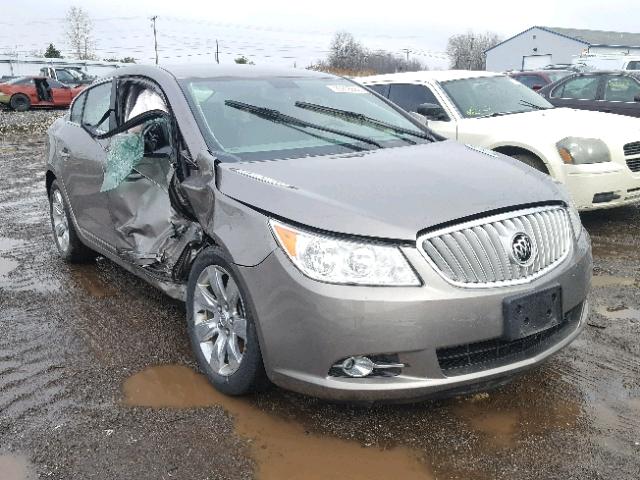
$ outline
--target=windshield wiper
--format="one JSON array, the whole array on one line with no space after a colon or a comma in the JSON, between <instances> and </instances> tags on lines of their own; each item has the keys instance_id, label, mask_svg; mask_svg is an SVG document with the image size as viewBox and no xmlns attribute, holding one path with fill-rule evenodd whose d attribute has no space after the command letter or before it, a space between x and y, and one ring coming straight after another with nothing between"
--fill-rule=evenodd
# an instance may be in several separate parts
<instances>
[{"instance_id":1,"label":"windshield wiper","mask_svg":"<svg viewBox=\"0 0 640 480\"><path fill-rule=\"evenodd\" d=\"M477 119L480 118L485 118L496 117L500 116L509 115L517 113L523 113L520 111L507 111L505 112L495 112L488 114L472 117Z\"/></svg>"},{"instance_id":2,"label":"windshield wiper","mask_svg":"<svg viewBox=\"0 0 640 480\"><path fill-rule=\"evenodd\" d=\"M521 99L519 102L519 104L525 106L533 108L537 110L545 110L551 108L538 105L528 101Z\"/></svg>"},{"instance_id":3,"label":"windshield wiper","mask_svg":"<svg viewBox=\"0 0 640 480\"><path fill-rule=\"evenodd\" d=\"M285 114L275 109L271 109L233 100L225 100L225 105L248 112L261 118L288 126L310 128L335 134L373 145L381 149L381 145L375 140L346 131L332 128L313 123L294 117Z\"/></svg>"},{"instance_id":4,"label":"windshield wiper","mask_svg":"<svg viewBox=\"0 0 640 480\"><path fill-rule=\"evenodd\" d=\"M434 139L425 133L393 125L367 116L361 113L338 109L322 105L299 101L295 101L295 106L320 113L329 115L344 119L351 122L371 126L379 130L386 131L391 131L397 133L413 136L419 138L433 141Z\"/></svg>"}]
</instances>

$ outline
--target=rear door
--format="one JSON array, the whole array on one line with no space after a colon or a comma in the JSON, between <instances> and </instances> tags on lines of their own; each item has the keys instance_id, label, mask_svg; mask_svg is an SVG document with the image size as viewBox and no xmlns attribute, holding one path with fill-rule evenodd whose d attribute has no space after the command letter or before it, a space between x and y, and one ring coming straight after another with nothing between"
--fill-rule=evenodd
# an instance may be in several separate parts
<instances>
[{"instance_id":1,"label":"rear door","mask_svg":"<svg viewBox=\"0 0 640 480\"><path fill-rule=\"evenodd\" d=\"M111 114L112 80L91 87L81 94L74 103L68 120L58 132L56 138L56 150L62 162L57 173L61 175L70 206L83 235L87 236L112 250L114 242L114 236L108 202L108 194L101 191L104 175L108 140L99 140L82 128L84 124L98 133L108 131L110 123L115 122Z\"/></svg>"},{"instance_id":2,"label":"rear door","mask_svg":"<svg viewBox=\"0 0 640 480\"><path fill-rule=\"evenodd\" d=\"M600 97L601 87L603 77L599 75L591 75L587 74L569 78L553 88L550 94L549 99L554 106L591 110L600 110L603 106L597 101Z\"/></svg>"},{"instance_id":3,"label":"rear door","mask_svg":"<svg viewBox=\"0 0 640 480\"><path fill-rule=\"evenodd\" d=\"M602 106L601 110L613 113L631 116L640 117L640 103L633 99L640 97L640 82L631 76L625 75L617 75L613 74L604 76L604 83L602 99L599 102Z\"/></svg>"}]
</instances>

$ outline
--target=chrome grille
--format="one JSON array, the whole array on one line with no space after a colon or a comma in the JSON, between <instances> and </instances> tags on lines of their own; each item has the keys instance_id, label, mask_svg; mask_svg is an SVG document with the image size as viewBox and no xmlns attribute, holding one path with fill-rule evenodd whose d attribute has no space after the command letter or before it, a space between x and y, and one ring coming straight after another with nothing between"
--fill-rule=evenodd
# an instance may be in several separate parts
<instances>
[{"instance_id":1,"label":"chrome grille","mask_svg":"<svg viewBox=\"0 0 640 480\"><path fill-rule=\"evenodd\" d=\"M627 156L640 155L640 141L638 142L629 143L623 146L625 156Z\"/></svg>"},{"instance_id":2,"label":"chrome grille","mask_svg":"<svg viewBox=\"0 0 640 480\"><path fill-rule=\"evenodd\" d=\"M542 275L562 262L570 252L572 241L572 231L565 207L551 206L515 211L467 222L423 235L418 240L418 248L442 276L451 283L467 287L482 287L511 284L524 283ZM515 237L522 233L526 234L532 246L532 253L529 261L523 262L517 259L513 244Z\"/></svg>"},{"instance_id":3,"label":"chrome grille","mask_svg":"<svg viewBox=\"0 0 640 480\"><path fill-rule=\"evenodd\" d=\"M629 144L624 145L624 153L626 158L626 162L629 169L634 172L640 172L640 142L627 143ZM634 158L628 158L630 157L636 157Z\"/></svg>"}]
</instances>

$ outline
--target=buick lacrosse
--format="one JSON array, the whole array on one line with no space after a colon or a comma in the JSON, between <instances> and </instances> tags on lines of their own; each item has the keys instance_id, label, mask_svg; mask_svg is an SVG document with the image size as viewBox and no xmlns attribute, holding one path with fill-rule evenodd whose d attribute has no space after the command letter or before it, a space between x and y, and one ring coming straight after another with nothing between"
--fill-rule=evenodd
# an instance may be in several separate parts
<instances>
[{"instance_id":1,"label":"buick lacrosse","mask_svg":"<svg viewBox=\"0 0 640 480\"><path fill-rule=\"evenodd\" d=\"M474 391L499 385L567 346L585 325L592 262L589 238L565 189L546 175L514 159L441 138L387 100L344 78L303 70L272 70L246 66L167 67L131 66L93 84L75 99L68 115L50 126L46 179L54 241L63 259L76 262L103 255L187 305L187 329L199 366L218 390L234 396L274 384L310 395L343 400L407 400Z\"/></svg>"}]
</instances>

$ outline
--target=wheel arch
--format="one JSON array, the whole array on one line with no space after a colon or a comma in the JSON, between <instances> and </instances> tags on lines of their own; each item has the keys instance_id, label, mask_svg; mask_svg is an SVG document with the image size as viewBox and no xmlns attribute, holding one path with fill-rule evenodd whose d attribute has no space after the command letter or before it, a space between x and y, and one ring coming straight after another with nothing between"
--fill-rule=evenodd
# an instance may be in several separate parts
<instances>
[{"instance_id":1,"label":"wheel arch","mask_svg":"<svg viewBox=\"0 0 640 480\"><path fill-rule=\"evenodd\" d=\"M50 194L52 182L57 179L57 178L53 171L49 169L48 169L46 173L45 180L46 189L47 195L48 197Z\"/></svg>"},{"instance_id":2,"label":"wheel arch","mask_svg":"<svg viewBox=\"0 0 640 480\"><path fill-rule=\"evenodd\" d=\"M541 162L546 169L549 175L554 176L554 170L550 164L540 152L538 152L531 148L522 146L506 144L492 147L493 151L509 156L520 154L530 155Z\"/></svg>"}]
</instances>

